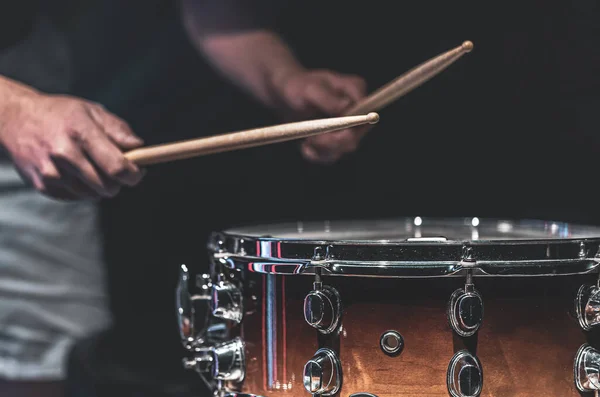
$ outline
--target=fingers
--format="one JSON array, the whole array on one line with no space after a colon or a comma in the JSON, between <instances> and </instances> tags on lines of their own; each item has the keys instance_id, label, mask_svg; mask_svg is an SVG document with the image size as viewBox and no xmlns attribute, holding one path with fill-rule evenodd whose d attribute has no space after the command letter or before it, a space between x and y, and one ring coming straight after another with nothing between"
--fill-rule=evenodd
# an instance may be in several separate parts
<instances>
[{"instance_id":1,"label":"fingers","mask_svg":"<svg viewBox=\"0 0 600 397\"><path fill-rule=\"evenodd\" d=\"M342 92L346 95L355 103L359 101L365 97L367 92L367 88L366 81L359 76L349 75L342 75L331 73L331 75L329 78L331 86L338 91Z\"/></svg>"},{"instance_id":2,"label":"fingers","mask_svg":"<svg viewBox=\"0 0 600 397\"><path fill-rule=\"evenodd\" d=\"M102 172L106 177L124 185L133 186L140 182L143 175L139 168L132 162L127 159L124 155L98 125L94 123L89 123L81 128L85 129L80 134L82 147L85 152Z\"/></svg>"},{"instance_id":3,"label":"fingers","mask_svg":"<svg viewBox=\"0 0 600 397\"><path fill-rule=\"evenodd\" d=\"M25 177L31 181L35 189L45 195L61 200L78 200L97 197L97 194L91 189L84 185L73 177L68 175L64 172L60 172L59 168L55 166L49 158L44 158L37 167L29 166L22 167L21 170Z\"/></svg>"},{"instance_id":4,"label":"fingers","mask_svg":"<svg viewBox=\"0 0 600 397\"><path fill-rule=\"evenodd\" d=\"M107 178L89 162L83 153L79 150L78 156L70 161L58 158L53 160L63 175L63 181L66 187L74 193L86 197L94 197L98 196L108 198L116 196L120 190L120 184Z\"/></svg>"},{"instance_id":5,"label":"fingers","mask_svg":"<svg viewBox=\"0 0 600 397\"><path fill-rule=\"evenodd\" d=\"M55 140L52 144L48 161L43 162L39 171L43 188L47 190L58 191L66 191L70 196L82 198L102 197L106 198L113 197L119 193L121 185L134 186L142 179L142 173L136 165L127 160L116 144L92 118L79 121L75 128L75 132Z\"/></svg>"},{"instance_id":6,"label":"fingers","mask_svg":"<svg viewBox=\"0 0 600 397\"><path fill-rule=\"evenodd\" d=\"M338 131L308 138L302 143L302 154L309 161L328 164L338 161L344 154L350 153L356 151L362 135L358 134L355 129ZM362 131L357 131L361 133Z\"/></svg>"},{"instance_id":7,"label":"fingers","mask_svg":"<svg viewBox=\"0 0 600 397\"><path fill-rule=\"evenodd\" d=\"M134 133L126 122L105 110L101 105L92 104L87 107L90 116L103 128L105 133L109 137L122 149L132 149L140 146L143 144L143 140Z\"/></svg>"},{"instance_id":8,"label":"fingers","mask_svg":"<svg viewBox=\"0 0 600 397\"><path fill-rule=\"evenodd\" d=\"M81 148L74 140L67 136L63 136L53 142L49 155L49 159L40 163L39 170L45 185L50 185L55 186L60 185L67 186L67 190L72 188L74 194L80 193L85 191L89 196L113 197L118 191L118 185L103 178L86 157Z\"/></svg>"},{"instance_id":9,"label":"fingers","mask_svg":"<svg viewBox=\"0 0 600 397\"><path fill-rule=\"evenodd\" d=\"M69 201L73 200L92 199L97 198L98 194L94 191L78 180L74 176L68 175L64 175L62 180L58 181L50 181L45 184L45 190L47 194L56 198Z\"/></svg>"},{"instance_id":10,"label":"fingers","mask_svg":"<svg viewBox=\"0 0 600 397\"><path fill-rule=\"evenodd\" d=\"M366 82L361 77L350 75L344 75L325 70L308 72L297 77L290 85L288 93L288 102L296 112L303 112L313 110L331 116L338 116L343 114L350 106L364 98L366 94ZM322 163L332 163L338 160L345 154L356 150L361 139L371 127L364 126L312 137L305 140L301 148L303 156L310 161Z\"/></svg>"},{"instance_id":11,"label":"fingers","mask_svg":"<svg viewBox=\"0 0 600 397\"><path fill-rule=\"evenodd\" d=\"M326 81L315 81L307 86L306 88L304 100L306 104L317 109L319 111L328 115L336 115L341 114L341 112L351 104L351 99L341 95L330 87Z\"/></svg>"},{"instance_id":12,"label":"fingers","mask_svg":"<svg viewBox=\"0 0 600 397\"><path fill-rule=\"evenodd\" d=\"M318 164L326 165L330 165L335 163L342 157L342 153L330 152L320 152L316 150L313 146L306 144L301 145L301 151L304 158L310 162Z\"/></svg>"},{"instance_id":13,"label":"fingers","mask_svg":"<svg viewBox=\"0 0 600 397\"><path fill-rule=\"evenodd\" d=\"M331 116L336 116L342 114L349 106L365 97L366 93L366 82L361 77L350 75L343 75L327 71L314 72L313 77L305 87L304 98L305 105L309 105L321 112Z\"/></svg>"}]
</instances>

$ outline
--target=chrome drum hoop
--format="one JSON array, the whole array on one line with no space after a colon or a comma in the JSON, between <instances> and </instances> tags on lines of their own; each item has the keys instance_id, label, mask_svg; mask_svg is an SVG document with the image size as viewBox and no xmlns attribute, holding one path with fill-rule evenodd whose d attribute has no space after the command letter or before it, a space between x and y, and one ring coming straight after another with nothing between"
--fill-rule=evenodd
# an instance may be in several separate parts
<instances>
[{"instance_id":1,"label":"chrome drum hoop","mask_svg":"<svg viewBox=\"0 0 600 397\"><path fill-rule=\"evenodd\" d=\"M454 219L426 219L417 227L407 227L415 218L405 218L400 220L345 223L340 222L337 226L343 238L322 238L327 232L294 233L289 225L270 225L263 230L276 230L268 236L261 236L261 228L215 233L211 236L208 247L214 259L228 267L258 273L291 275L314 274L317 268L325 275L383 277L436 277L463 276L468 270L475 276L550 276L583 274L597 272L600 259L600 228L543 221L510 221L483 219L475 226L466 224L466 218ZM345 232L344 227L349 224L363 233L352 236L353 230ZM387 228L384 232L369 229L369 225L383 225ZM321 225L331 228L336 222L310 225L314 229ZM393 234L393 238L379 238L386 233ZM390 227L390 222L397 226L398 231Z\"/></svg>"}]
</instances>

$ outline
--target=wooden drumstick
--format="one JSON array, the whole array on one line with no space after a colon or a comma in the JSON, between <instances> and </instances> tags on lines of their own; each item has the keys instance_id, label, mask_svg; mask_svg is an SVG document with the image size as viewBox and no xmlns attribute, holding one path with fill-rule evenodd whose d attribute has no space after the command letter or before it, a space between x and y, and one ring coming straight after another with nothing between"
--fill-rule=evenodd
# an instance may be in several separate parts
<instances>
[{"instance_id":1,"label":"wooden drumstick","mask_svg":"<svg viewBox=\"0 0 600 397\"><path fill-rule=\"evenodd\" d=\"M365 124L376 124L379 120L379 115L375 112L370 114L321 119L290 123L236 132L197 139L166 144L151 146L130 151L125 154L126 158L141 166L167 162L211 154L248 148L303 138Z\"/></svg>"},{"instance_id":2,"label":"wooden drumstick","mask_svg":"<svg viewBox=\"0 0 600 397\"><path fill-rule=\"evenodd\" d=\"M367 112L380 110L386 106L424 83L442 71L456 61L464 54L470 52L473 48L473 43L470 41L465 41L462 45L435 57L423 63L400 76L377 90L372 94L357 103L345 113L346 115L363 114Z\"/></svg>"}]
</instances>

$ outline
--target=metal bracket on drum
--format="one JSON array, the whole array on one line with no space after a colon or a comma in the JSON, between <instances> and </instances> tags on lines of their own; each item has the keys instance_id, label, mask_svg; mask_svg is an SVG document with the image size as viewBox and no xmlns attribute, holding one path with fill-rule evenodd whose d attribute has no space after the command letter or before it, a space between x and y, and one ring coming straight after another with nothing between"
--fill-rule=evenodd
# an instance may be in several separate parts
<instances>
[{"instance_id":1,"label":"metal bracket on drum","mask_svg":"<svg viewBox=\"0 0 600 397\"><path fill-rule=\"evenodd\" d=\"M585 331L589 331L600 328L600 278L595 285L589 285L585 284L580 287L575 298L575 310L577 318L581 327Z\"/></svg>"},{"instance_id":2,"label":"metal bracket on drum","mask_svg":"<svg viewBox=\"0 0 600 397\"><path fill-rule=\"evenodd\" d=\"M303 375L303 383L306 390L313 395L326 396L333 396L340 390L342 383L342 369L340 360L335 352L326 348L322 348L317 351L314 357L307 362L304 368Z\"/></svg>"},{"instance_id":3,"label":"metal bracket on drum","mask_svg":"<svg viewBox=\"0 0 600 397\"><path fill-rule=\"evenodd\" d=\"M188 269L186 265L181 265L180 268L178 284L176 290L176 305L180 335L183 344L186 349L190 350L203 344L206 332L208 318L210 310L210 306L212 283L209 276L205 274L198 277L197 282L197 286L201 292L197 294L191 294L188 285L190 277Z\"/></svg>"},{"instance_id":4,"label":"metal bracket on drum","mask_svg":"<svg viewBox=\"0 0 600 397\"><path fill-rule=\"evenodd\" d=\"M583 344L579 349L576 355L574 363L574 379L577 389L581 392L595 392L597 396L600 386L600 352L587 344Z\"/></svg>"},{"instance_id":5,"label":"metal bracket on drum","mask_svg":"<svg viewBox=\"0 0 600 397\"><path fill-rule=\"evenodd\" d=\"M210 347L203 347L194 350L192 358L187 358L183 360L183 365L185 369L191 369L196 371L206 383L208 387L218 392L224 392L223 387L224 382L240 383L244 381L246 373L245 351L246 347L241 338L236 338L229 342L223 343Z\"/></svg>"},{"instance_id":6,"label":"metal bracket on drum","mask_svg":"<svg viewBox=\"0 0 600 397\"><path fill-rule=\"evenodd\" d=\"M447 385L449 393L453 397L477 397L481 394L483 386L483 372L481 364L477 358L464 349L455 354L450 361L447 373Z\"/></svg>"},{"instance_id":7,"label":"metal bracket on drum","mask_svg":"<svg viewBox=\"0 0 600 397\"><path fill-rule=\"evenodd\" d=\"M353 394L352 394L348 397L379 397L375 395L370 393L355 393Z\"/></svg>"},{"instance_id":8,"label":"metal bracket on drum","mask_svg":"<svg viewBox=\"0 0 600 397\"><path fill-rule=\"evenodd\" d=\"M474 335L482 325L484 308L483 300L480 294L474 287L472 270L476 263L471 256L470 247L466 247L464 251L462 264L467 270L466 280L464 288L458 289L451 295L447 310L447 316L451 327L460 337L469 337Z\"/></svg>"},{"instance_id":9,"label":"metal bracket on drum","mask_svg":"<svg viewBox=\"0 0 600 397\"><path fill-rule=\"evenodd\" d=\"M306 322L312 327L316 329L323 334L330 334L338 328L342 311L341 304L341 299L339 293L332 287L323 285L321 278L321 268L317 267L315 270L315 280L313 284L313 290L308 293L304 300L304 317ZM315 249L315 256L316 260L321 260L320 252Z\"/></svg>"},{"instance_id":10,"label":"metal bracket on drum","mask_svg":"<svg viewBox=\"0 0 600 397\"><path fill-rule=\"evenodd\" d=\"M222 395L228 392L226 385L230 383L238 384L244 381L246 372L245 351L245 344L241 338L237 337L228 341L231 328L240 323L242 319L243 309L243 299L241 289L233 282L227 279L228 272L224 269L217 273L217 281L212 280L209 275L203 275L197 278L197 287L201 289L201 294L191 295L188 284L190 277L188 269L185 265L181 265L176 293L176 298L179 328L183 345L190 353L191 357L183 360L183 368L195 370L211 390L215 391L216 395Z\"/></svg>"}]
</instances>

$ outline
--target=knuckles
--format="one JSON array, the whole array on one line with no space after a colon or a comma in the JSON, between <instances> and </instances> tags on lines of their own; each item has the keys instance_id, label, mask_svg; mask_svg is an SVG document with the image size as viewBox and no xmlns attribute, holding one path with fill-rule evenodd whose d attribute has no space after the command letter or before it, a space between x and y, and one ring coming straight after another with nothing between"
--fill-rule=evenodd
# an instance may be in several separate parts
<instances>
[{"instance_id":1,"label":"knuckles","mask_svg":"<svg viewBox=\"0 0 600 397\"><path fill-rule=\"evenodd\" d=\"M60 141L55 143L50 147L49 152L50 156L54 158L63 160L70 161L74 160L76 153L73 143L71 143L65 140L66 141Z\"/></svg>"}]
</instances>

